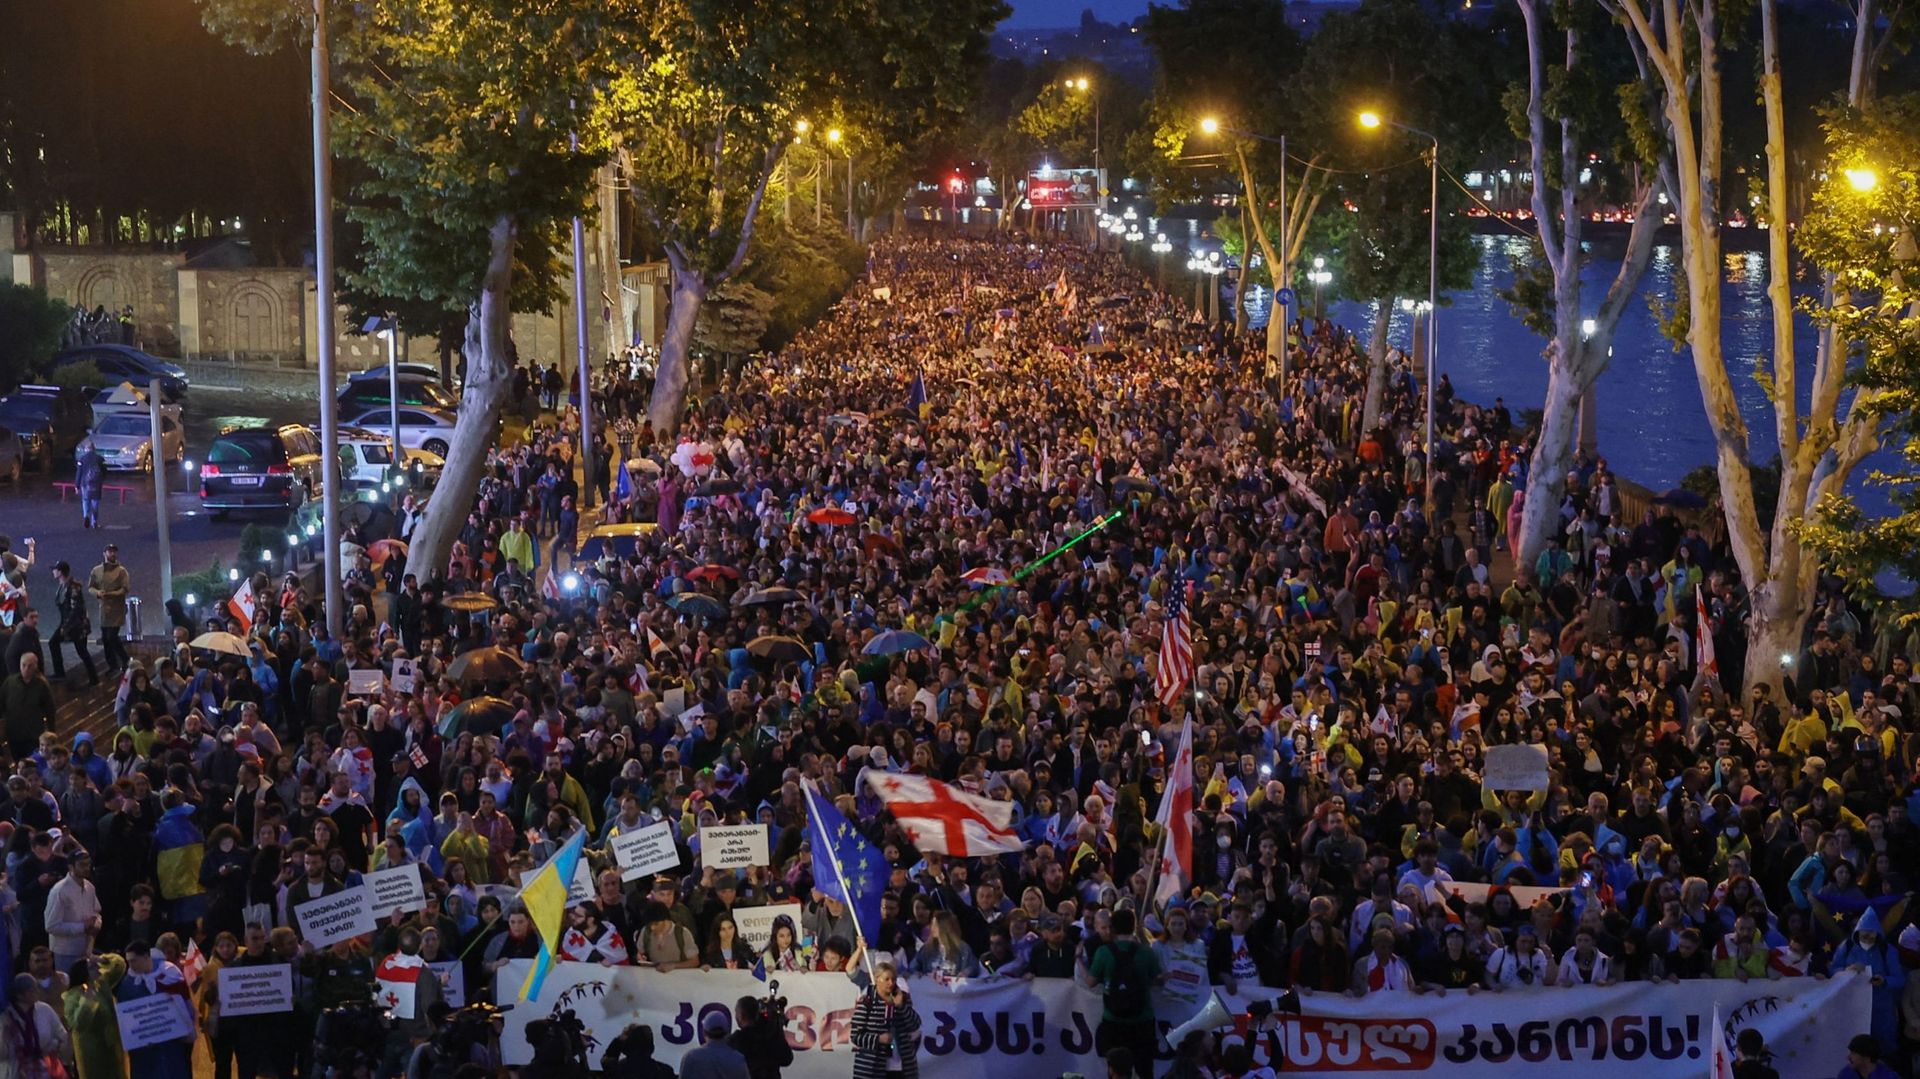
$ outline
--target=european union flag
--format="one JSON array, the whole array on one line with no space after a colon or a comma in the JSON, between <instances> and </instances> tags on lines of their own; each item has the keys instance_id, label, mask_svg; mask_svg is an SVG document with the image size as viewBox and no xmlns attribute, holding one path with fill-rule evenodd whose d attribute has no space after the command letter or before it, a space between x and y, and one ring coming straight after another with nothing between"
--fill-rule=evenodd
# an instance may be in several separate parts
<instances>
[{"instance_id":1,"label":"european union flag","mask_svg":"<svg viewBox=\"0 0 1920 1079\"><path fill-rule=\"evenodd\" d=\"M615 498L625 502L633 498L633 489L631 477L624 458L624 451L617 446L615 458L613 465L614 472L613 493Z\"/></svg>"},{"instance_id":2,"label":"european union flag","mask_svg":"<svg viewBox=\"0 0 1920 1079\"><path fill-rule=\"evenodd\" d=\"M809 806L807 836L812 853L814 886L825 895L846 903L864 940L878 940L881 923L881 900L891 873L882 853L873 845L826 799L820 796L810 782L804 785Z\"/></svg>"}]
</instances>

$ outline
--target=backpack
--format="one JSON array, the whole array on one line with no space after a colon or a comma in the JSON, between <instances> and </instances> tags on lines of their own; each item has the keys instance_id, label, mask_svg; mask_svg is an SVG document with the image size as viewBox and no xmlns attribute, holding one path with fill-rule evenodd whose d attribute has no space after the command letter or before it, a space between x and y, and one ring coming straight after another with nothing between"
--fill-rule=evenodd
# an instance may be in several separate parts
<instances>
[{"instance_id":1,"label":"backpack","mask_svg":"<svg viewBox=\"0 0 1920 1079\"><path fill-rule=\"evenodd\" d=\"M1149 1005L1148 985L1140 970L1138 960L1138 945L1131 942L1116 942L1108 946L1114 955L1114 965L1106 987L1104 1000L1106 1008L1117 1015L1130 1015L1145 1011Z\"/></svg>"}]
</instances>

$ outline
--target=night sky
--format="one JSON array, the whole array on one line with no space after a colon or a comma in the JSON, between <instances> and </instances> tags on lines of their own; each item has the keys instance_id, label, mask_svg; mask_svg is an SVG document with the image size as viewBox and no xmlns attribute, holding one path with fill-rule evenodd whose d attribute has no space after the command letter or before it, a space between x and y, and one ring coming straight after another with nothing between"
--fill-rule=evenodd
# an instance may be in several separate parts
<instances>
[{"instance_id":1,"label":"night sky","mask_svg":"<svg viewBox=\"0 0 1920 1079\"><path fill-rule=\"evenodd\" d=\"M1105 23L1125 23L1145 14L1149 0L1009 0L1014 13L1000 25L1007 28L1051 28L1077 26L1083 11L1090 9Z\"/></svg>"}]
</instances>

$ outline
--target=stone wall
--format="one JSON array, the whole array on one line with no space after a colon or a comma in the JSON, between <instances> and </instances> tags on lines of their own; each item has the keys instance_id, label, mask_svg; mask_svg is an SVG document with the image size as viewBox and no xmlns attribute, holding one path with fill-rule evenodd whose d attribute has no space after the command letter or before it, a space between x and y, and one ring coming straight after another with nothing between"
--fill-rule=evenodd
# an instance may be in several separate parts
<instances>
[{"instance_id":1,"label":"stone wall","mask_svg":"<svg viewBox=\"0 0 1920 1079\"><path fill-rule=\"evenodd\" d=\"M31 253L32 282L43 285L49 296L90 309L100 305L113 313L128 305L133 307L137 340L148 350L163 356L179 355L181 344L179 325L180 293L178 278L184 259L179 253L127 251L47 247Z\"/></svg>"},{"instance_id":2,"label":"stone wall","mask_svg":"<svg viewBox=\"0 0 1920 1079\"><path fill-rule=\"evenodd\" d=\"M303 270L268 268L186 269L178 272L180 352L186 358L216 358L243 363L299 364L304 362L306 312L310 306L308 276Z\"/></svg>"}]
</instances>

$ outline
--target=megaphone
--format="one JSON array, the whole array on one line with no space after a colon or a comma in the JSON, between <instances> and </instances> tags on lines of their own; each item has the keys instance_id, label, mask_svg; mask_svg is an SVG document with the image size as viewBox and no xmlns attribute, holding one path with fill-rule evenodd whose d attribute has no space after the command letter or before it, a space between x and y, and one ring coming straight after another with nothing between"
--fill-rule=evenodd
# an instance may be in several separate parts
<instances>
[{"instance_id":1,"label":"megaphone","mask_svg":"<svg viewBox=\"0 0 1920 1079\"><path fill-rule=\"evenodd\" d=\"M1183 1023L1168 1032L1167 1039L1169 1047L1177 1051L1180 1045L1193 1033L1214 1029L1232 1024L1235 1017L1222 1002L1216 992L1210 992L1207 1001L1200 1011Z\"/></svg>"}]
</instances>

